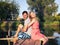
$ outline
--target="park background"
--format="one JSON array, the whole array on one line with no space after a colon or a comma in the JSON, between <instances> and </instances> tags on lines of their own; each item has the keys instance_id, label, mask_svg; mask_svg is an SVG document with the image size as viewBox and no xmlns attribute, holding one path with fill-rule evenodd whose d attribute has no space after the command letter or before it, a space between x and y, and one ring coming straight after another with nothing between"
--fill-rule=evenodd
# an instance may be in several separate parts
<instances>
[{"instance_id":1,"label":"park background","mask_svg":"<svg viewBox=\"0 0 60 45\"><path fill-rule=\"evenodd\" d=\"M25 11L29 11L27 12L32 11L36 12L38 18L40 23L40 27L41 33L45 34L47 36L53 36L53 35L56 31L57 33L55 36L58 34L59 37L60 35L60 2L59 4L60 0L0 0L0 37L3 38L7 36L7 35L10 36L14 35L14 31L16 31L18 26L21 22L22 16L22 12ZM23 23L23 20L22 21ZM12 32L13 32L13 33L12 34Z\"/></svg>"}]
</instances>

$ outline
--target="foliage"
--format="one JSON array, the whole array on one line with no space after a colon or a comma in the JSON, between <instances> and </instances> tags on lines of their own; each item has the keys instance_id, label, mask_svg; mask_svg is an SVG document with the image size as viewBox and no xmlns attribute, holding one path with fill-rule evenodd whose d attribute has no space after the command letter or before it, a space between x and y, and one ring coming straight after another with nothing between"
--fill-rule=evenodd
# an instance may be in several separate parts
<instances>
[{"instance_id":1,"label":"foliage","mask_svg":"<svg viewBox=\"0 0 60 45\"><path fill-rule=\"evenodd\" d=\"M16 20L10 21L12 20L8 21L0 21L0 31L8 32L6 31L10 30L12 31L15 30L13 31L17 30L18 25L20 24L24 25L24 20L22 19L18 20Z\"/></svg>"},{"instance_id":2,"label":"foliage","mask_svg":"<svg viewBox=\"0 0 60 45\"><path fill-rule=\"evenodd\" d=\"M18 21L14 21L11 26L11 30L17 30L17 28L20 22Z\"/></svg>"},{"instance_id":3,"label":"foliage","mask_svg":"<svg viewBox=\"0 0 60 45\"><path fill-rule=\"evenodd\" d=\"M43 21L42 19L44 15L51 15L55 12L57 11L57 7L58 7L54 1L56 0L27 0L27 4L28 3L30 7L28 7L32 10L35 10L39 15L37 16L41 18L40 19Z\"/></svg>"},{"instance_id":4,"label":"foliage","mask_svg":"<svg viewBox=\"0 0 60 45\"><path fill-rule=\"evenodd\" d=\"M8 29L8 25L7 21L1 21L0 24L1 22L0 27L0 31L8 32L7 31Z\"/></svg>"},{"instance_id":5,"label":"foliage","mask_svg":"<svg viewBox=\"0 0 60 45\"><path fill-rule=\"evenodd\" d=\"M12 29L10 30L17 30L18 25L20 24L24 25L24 20L23 19L19 19L21 20L14 21L11 26Z\"/></svg>"},{"instance_id":6,"label":"foliage","mask_svg":"<svg viewBox=\"0 0 60 45\"><path fill-rule=\"evenodd\" d=\"M17 19L15 18L17 17L19 13L18 12L18 8L15 4L6 2L1 2L0 0L0 19L3 20L7 20L12 19L12 15L13 15L13 19Z\"/></svg>"},{"instance_id":7,"label":"foliage","mask_svg":"<svg viewBox=\"0 0 60 45\"><path fill-rule=\"evenodd\" d=\"M0 31L7 32L9 29L9 27L11 31L14 30L16 30L18 25L19 25L20 21L4 21L0 22L1 23L0 26Z\"/></svg>"},{"instance_id":8,"label":"foliage","mask_svg":"<svg viewBox=\"0 0 60 45\"><path fill-rule=\"evenodd\" d=\"M60 23L60 16L47 16L43 19L45 19L44 28L45 30L45 34L48 34L48 36L54 35L53 34L54 31L60 32L60 25L59 27Z\"/></svg>"}]
</instances>

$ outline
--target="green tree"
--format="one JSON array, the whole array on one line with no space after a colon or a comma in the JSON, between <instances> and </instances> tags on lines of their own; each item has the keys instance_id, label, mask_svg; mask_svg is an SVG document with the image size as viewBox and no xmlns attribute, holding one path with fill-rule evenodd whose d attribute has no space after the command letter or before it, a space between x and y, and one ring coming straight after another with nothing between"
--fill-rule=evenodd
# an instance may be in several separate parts
<instances>
[{"instance_id":1,"label":"green tree","mask_svg":"<svg viewBox=\"0 0 60 45\"><path fill-rule=\"evenodd\" d=\"M2 20L15 19L16 19L19 13L19 11L18 13L19 9L16 4L12 3L14 2L10 3L4 1L0 1L0 19Z\"/></svg>"},{"instance_id":2,"label":"green tree","mask_svg":"<svg viewBox=\"0 0 60 45\"><path fill-rule=\"evenodd\" d=\"M32 10L36 10L35 11L41 15L39 16L43 15L47 15L45 14L50 15L51 15L57 11L57 7L58 7L54 1L56 0L27 0L27 4L28 3L30 7L28 7Z\"/></svg>"},{"instance_id":3,"label":"green tree","mask_svg":"<svg viewBox=\"0 0 60 45\"><path fill-rule=\"evenodd\" d=\"M59 33L60 33L60 16L59 15L53 16L49 16L49 15L45 17L44 16L45 21L44 24L45 34L48 34L48 36L51 36L55 30L56 31Z\"/></svg>"}]
</instances>

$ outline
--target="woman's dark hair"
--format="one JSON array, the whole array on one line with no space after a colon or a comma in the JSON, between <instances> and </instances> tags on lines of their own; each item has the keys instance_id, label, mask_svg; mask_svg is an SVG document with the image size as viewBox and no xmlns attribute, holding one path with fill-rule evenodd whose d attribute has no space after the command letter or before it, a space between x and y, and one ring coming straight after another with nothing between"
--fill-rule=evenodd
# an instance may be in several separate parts
<instances>
[{"instance_id":1,"label":"woman's dark hair","mask_svg":"<svg viewBox=\"0 0 60 45\"><path fill-rule=\"evenodd\" d=\"M26 13L27 14L29 13L27 11L23 11L22 14Z\"/></svg>"}]
</instances>

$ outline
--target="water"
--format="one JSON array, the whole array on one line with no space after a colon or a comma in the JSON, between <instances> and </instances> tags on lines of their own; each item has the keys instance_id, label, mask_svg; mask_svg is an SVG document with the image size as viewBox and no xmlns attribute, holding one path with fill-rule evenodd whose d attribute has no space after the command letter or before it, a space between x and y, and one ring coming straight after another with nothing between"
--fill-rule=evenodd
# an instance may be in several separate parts
<instances>
[{"instance_id":1,"label":"water","mask_svg":"<svg viewBox=\"0 0 60 45\"><path fill-rule=\"evenodd\" d=\"M58 45L60 45L60 34L58 32L54 32L53 36L58 38L56 38Z\"/></svg>"},{"instance_id":2,"label":"water","mask_svg":"<svg viewBox=\"0 0 60 45\"><path fill-rule=\"evenodd\" d=\"M60 45L60 38L56 38L58 45Z\"/></svg>"}]
</instances>

